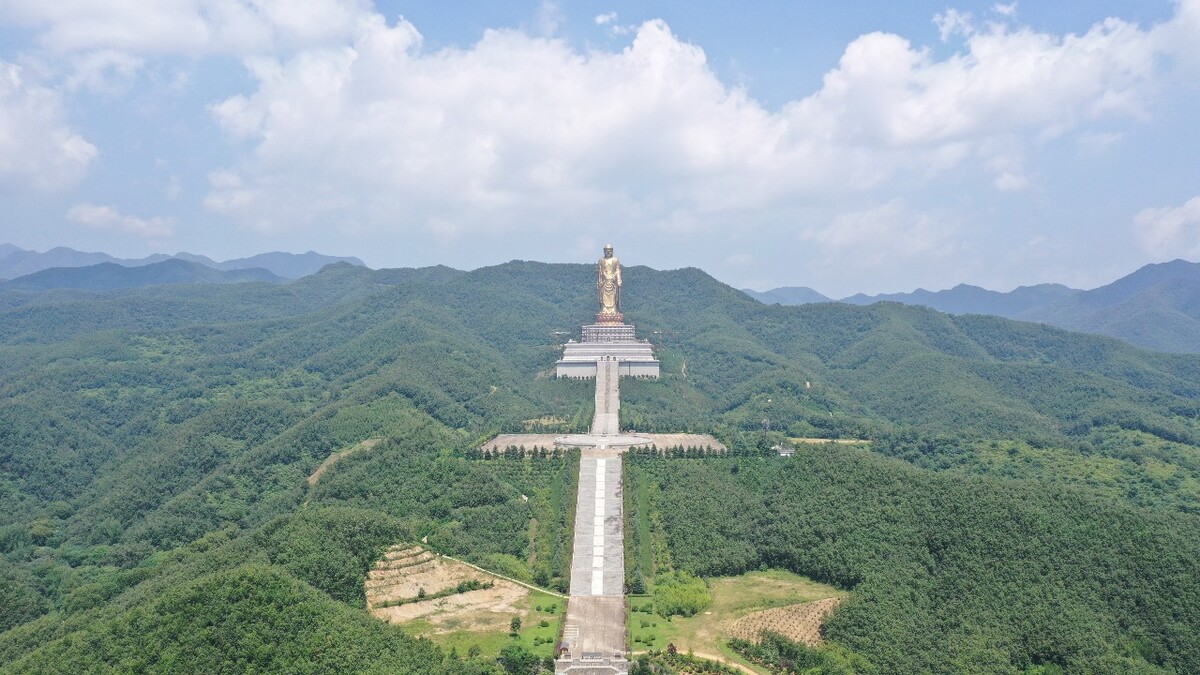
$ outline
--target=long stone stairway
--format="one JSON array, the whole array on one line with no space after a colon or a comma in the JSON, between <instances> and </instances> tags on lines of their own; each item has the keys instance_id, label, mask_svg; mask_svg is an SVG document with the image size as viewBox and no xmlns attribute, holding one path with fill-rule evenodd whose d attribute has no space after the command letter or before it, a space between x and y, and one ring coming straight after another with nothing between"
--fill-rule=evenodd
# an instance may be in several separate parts
<instances>
[{"instance_id":1,"label":"long stone stairway","mask_svg":"<svg viewBox=\"0 0 1200 675\"><path fill-rule=\"evenodd\" d=\"M610 357L598 361L597 366L594 419L591 432L594 435L619 435L619 411L620 407L618 361Z\"/></svg>"},{"instance_id":2,"label":"long stone stairway","mask_svg":"<svg viewBox=\"0 0 1200 675\"><path fill-rule=\"evenodd\" d=\"M577 675L610 675L628 673L625 624L622 468L620 452L601 445L584 449L581 456L570 591L559 659L556 663L556 672ZM602 360L597 363L596 406L591 434L605 436L619 434L619 377L616 360Z\"/></svg>"}]
</instances>

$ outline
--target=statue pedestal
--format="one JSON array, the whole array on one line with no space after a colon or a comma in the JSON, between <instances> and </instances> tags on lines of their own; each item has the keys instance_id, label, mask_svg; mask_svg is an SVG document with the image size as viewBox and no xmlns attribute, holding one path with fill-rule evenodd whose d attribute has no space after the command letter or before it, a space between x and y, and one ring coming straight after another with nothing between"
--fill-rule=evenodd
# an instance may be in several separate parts
<instances>
[{"instance_id":1,"label":"statue pedestal","mask_svg":"<svg viewBox=\"0 0 1200 675\"><path fill-rule=\"evenodd\" d=\"M600 324L586 325L582 327L583 343L612 343L637 342L634 326L621 323L617 324L602 323Z\"/></svg>"},{"instance_id":2,"label":"statue pedestal","mask_svg":"<svg viewBox=\"0 0 1200 675\"><path fill-rule=\"evenodd\" d=\"M598 360L610 358L618 361L618 376L650 377L657 378L660 374L660 363L654 356L651 344L647 341L636 339L634 325L605 323L582 326L583 342L569 341L564 347L563 358L556 363L556 377L595 378Z\"/></svg>"},{"instance_id":3,"label":"statue pedestal","mask_svg":"<svg viewBox=\"0 0 1200 675\"><path fill-rule=\"evenodd\" d=\"M596 325L603 325L620 326L624 325L624 318L622 314L618 312L608 314L601 312L596 315Z\"/></svg>"}]
</instances>

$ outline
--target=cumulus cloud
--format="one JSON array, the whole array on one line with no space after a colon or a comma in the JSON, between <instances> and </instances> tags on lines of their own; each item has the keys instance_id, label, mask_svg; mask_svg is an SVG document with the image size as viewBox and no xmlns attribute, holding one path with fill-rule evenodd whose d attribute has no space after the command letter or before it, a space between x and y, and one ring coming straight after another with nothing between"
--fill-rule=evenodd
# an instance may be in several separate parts
<instances>
[{"instance_id":1,"label":"cumulus cloud","mask_svg":"<svg viewBox=\"0 0 1200 675\"><path fill-rule=\"evenodd\" d=\"M592 220L600 208L610 217L693 228L734 213L779 207L814 195L874 189L905 172L926 178L970 162L991 173L997 190L1017 190L1029 185L1022 159L1026 151L1094 119L1144 115L1153 94L1160 42L1155 31L1110 18L1080 35L1059 36L1000 25L974 26L964 14L948 22L963 37L961 50L944 60L896 35L872 32L853 41L817 92L772 111L717 77L700 48L677 38L663 21L645 22L622 51L577 50L565 42L511 30L489 30L475 46L425 52L417 27L403 21L390 26L378 15L360 23L350 45L308 49L289 57L247 60L256 88L212 105L212 115L232 138L252 143L253 152L214 181L208 204L222 213L256 224L349 221L365 227L402 221L442 232Z\"/></svg>"},{"instance_id":2,"label":"cumulus cloud","mask_svg":"<svg viewBox=\"0 0 1200 675\"><path fill-rule=\"evenodd\" d=\"M26 81L22 67L0 60L0 184L30 185L43 190L61 188L77 181L97 154L97 149L69 126L65 119L61 97L57 91Z\"/></svg>"},{"instance_id":3,"label":"cumulus cloud","mask_svg":"<svg viewBox=\"0 0 1200 675\"><path fill-rule=\"evenodd\" d=\"M1185 257L1194 258L1200 255L1200 195L1190 199L1182 205L1146 209L1135 215L1134 222L1139 241L1144 250L1156 256L1167 257Z\"/></svg>"},{"instance_id":4,"label":"cumulus cloud","mask_svg":"<svg viewBox=\"0 0 1200 675\"><path fill-rule=\"evenodd\" d=\"M86 204L74 205L67 213L68 220L96 229L124 233L149 238L162 238L172 234L171 221L165 218L157 217L146 219L122 214L110 206Z\"/></svg>"},{"instance_id":5,"label":"cumulus cloud","mask_svg":"<svg viewBox=\"0 0 1200 675\"><path fill-rule=\"evenodd\" d=\"M1171 21L1147 28L1110 18L1079 34L1054 35L1017 24L1015 4L992 6L986 22L949 9L935 19L953 53L945 57L892 33L870 33L853 40L816 90L772 109L719 79L700 47L681 40L660 20L629 28L628 43L621 49L580 48L553 36L559 19L554 2L546 2L527 30L490 30L475 44L429 51L411 22L386 20L364 0L178 0L168 3L0 0L9 17L39 28L41 48L93 63L92 72L126 71L155 56L229 54L240 57L253 83L247 90L211 103L210 113L240 155L210 174L206 208L252 227L419 231L443 239L518 229L539 233L617 222L678 232L723 227L729 222L775 220L813 201L849 205L852 213L815 228L797 230L811 244L836 249L898 236L901 249L930 255L945 249L955 230L887 200L897 185L932 181L949 171L974 170L1002 193L1036 186L1037 170L1026 170L1041 147L1065 136L1083 139L1114 120L1146 118L1152 112L1163 69L1185 61L1200 26L1200 0L1183 0ZM595 16L594 24L615 35L627 29L610 13Z\"/></svg>"}]
</instances>

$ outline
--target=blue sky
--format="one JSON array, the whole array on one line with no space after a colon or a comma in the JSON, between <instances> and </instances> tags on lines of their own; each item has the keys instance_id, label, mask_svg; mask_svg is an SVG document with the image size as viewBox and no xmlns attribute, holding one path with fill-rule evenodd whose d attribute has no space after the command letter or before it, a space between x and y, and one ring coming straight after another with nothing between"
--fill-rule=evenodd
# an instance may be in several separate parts
<instances>
[{"instance_id":1,"label":"blue sky","mask_svg":"<svg viewBox=\"0 0 1200 675\"><path fill-rule=\"evenodd\" d=\"M444 264L466 269L516 258L590 262L610 240L625 263L665 268L697 266L736 286L807 285L830 295L946 287L963 281L1001 290L1049 280L1090 288L1150 262L1200 255L1200 1L783 3L598 2L424 3L357 0L176 0L146 3L129 0L0 0L0 240L39 250L61 245L128 256L185 250L221 259L271 250L357 255L374 267Z\"/></svg>"}]
</instances>

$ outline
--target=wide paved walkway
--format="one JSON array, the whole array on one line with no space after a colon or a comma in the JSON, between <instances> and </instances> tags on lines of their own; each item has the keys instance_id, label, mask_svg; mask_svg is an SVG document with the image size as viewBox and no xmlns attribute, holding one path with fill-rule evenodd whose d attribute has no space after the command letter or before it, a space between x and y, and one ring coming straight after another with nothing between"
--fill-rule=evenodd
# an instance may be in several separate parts
<instances>
[{"instance_id":1,"label":"wide paved walkway","mask_svg":"<svg viewBox=\"0 0 1200 675\"><path fill-rule=\"evenodd\" d=\"M581 455L570 590L562 642L569 654L556 662L556 672L579 675L627 673L624 589L623 501L621 451L601 447L584 448ZM596 410L592 430L593 435L606 436L619 434L619 402L617 361L599 361L596 383Z\"/></svg>"}]
</instances>

